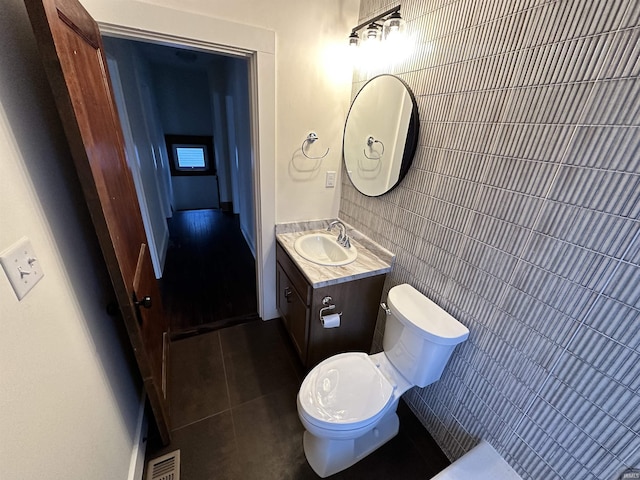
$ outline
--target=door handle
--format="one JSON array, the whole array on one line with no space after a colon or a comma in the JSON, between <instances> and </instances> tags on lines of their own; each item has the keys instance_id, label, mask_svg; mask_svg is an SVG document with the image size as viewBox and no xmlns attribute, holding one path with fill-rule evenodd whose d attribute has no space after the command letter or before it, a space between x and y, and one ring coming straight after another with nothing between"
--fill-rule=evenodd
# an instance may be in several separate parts
<instances>
[{"instance_id":1,"label":"door handle","mask_svg":"<svg viewBox=\"0 0 640 480\"><path fill-rule=\"evenodd\" d=\"M148 309L152 307L152 300L150 296L144 296L141 301L135 301L134 304L139 307L147 308Z\"/></svg>"},{"instance_id":2,"label":"door handle","mask_svg":"<svg viewBox=\"0 0 640 480\"><path fill-rule=\"evenodd\" d=\"M291 303L290 297L292 293L292 290L288 287L287 286L284 290L284 296L287 301L287 303Z\"/></svg>"}]
</instances>

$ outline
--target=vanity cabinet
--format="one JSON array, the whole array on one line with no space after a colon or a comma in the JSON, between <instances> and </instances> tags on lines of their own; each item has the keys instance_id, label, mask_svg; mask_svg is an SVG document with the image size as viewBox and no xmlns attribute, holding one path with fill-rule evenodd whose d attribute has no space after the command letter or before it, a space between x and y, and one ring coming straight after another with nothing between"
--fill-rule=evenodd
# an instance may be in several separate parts
<instances>
[{"instance_id":1,"label":"vanity cabinet","mask_svg":"<svg viewBox=\"0 0 640 480\"><path fill-rule=\"evenodd\" d=\"M311 368L323 360L335 354L350 351L370 352L383 287L386 274L379 274L367 277L315 288L310 284L294 261L280 244L276 242L277 307L282 317L284 324L305 367ZM329 314L342 312L340 326L335 328L324 328L320 318L320 309L324 307L323 302L324 297L331 297L331 304L335 305L335 309L325 312Z\"/></svg>"}]
</instances>

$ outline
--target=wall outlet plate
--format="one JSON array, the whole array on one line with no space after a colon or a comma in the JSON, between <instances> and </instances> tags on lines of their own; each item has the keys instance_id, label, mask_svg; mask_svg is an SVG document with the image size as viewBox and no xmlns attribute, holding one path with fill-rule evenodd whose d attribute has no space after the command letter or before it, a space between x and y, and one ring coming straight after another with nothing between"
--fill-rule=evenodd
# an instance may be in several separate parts
<instances>
[{"instance_id":1,"label":"wall outlet plate","mask_svg":"<svg viewBox=\"0 0 640 480\"><path fill-rule=\"evenodd\" d=\"M44 274L29 239L25 237L23 237L7 249L0 253L0 262L11 284L18 299L21 300L42 278Z\"/></svg>"}]
</instances>

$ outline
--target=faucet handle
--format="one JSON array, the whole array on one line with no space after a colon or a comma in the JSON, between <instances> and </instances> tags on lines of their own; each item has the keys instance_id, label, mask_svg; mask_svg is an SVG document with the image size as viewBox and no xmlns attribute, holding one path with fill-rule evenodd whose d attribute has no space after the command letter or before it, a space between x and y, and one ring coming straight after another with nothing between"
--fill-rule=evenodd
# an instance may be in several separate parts
<instances>
[{"instance_id":1,"label":"faucet handle","mask_svg":"<svg viewBox=\"0 0 640 480\"><path fill-rule=\"evenodd\" d=\"M331 222L327 228L327 231L331 231L334 226L338 226L339 230L339 234L337 238L337 242L341 244L345 244L343 243L347 237L344 225L340 221L336 220L336 221Z\"/></svg>"}]
</instances>

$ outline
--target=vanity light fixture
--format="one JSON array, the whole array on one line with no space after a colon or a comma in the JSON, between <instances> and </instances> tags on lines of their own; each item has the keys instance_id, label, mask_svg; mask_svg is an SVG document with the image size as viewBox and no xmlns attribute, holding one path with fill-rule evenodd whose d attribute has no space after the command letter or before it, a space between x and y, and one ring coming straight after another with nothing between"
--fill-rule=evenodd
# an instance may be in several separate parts
<instances>
[{"instance_id":1,"label":"vanity light fixture","mask_svg":"<svg viewBox=\"0 0 640 480\"><path fill-rule=\"evenodd\" d=\"M358 34L356 32L352 32L349 37L349 46L354 48L358 46L360 41Z\"/></svg>"},{"instance_id":2,"label":"vanity light fixture","mask_svg":"<svg viewBox=\"0 0 640 480\"><path fill-rule=\"evenodd\" d=\"M404 34L406 23L402 18L398 10L391 14L385 21L383 27L383 36L384 40L392 39L395 36Z\"/></svg>"},{"instance_id":3,"label":"vanity light fixture","mask_svg":"<svg viewBox=\"0 0 640 480\"><path fill-rule=\"evenodd\" d=\"M376 42L381 40L382 36L382 30L381 26L373 22L365 29L362 35L363 39L363 42Z\"/></svg>"},{"instance_id":4,"label":"vanity light fixture","mask_svg":"<svg viewBox=\"0 0 640 480\"><path fill-rule=\"evenodd\" d=\"M353 28L349 38L349 46L356 47L362 43L373 42L382 40L384 41L392 39L393 37L404 33L405 23L400 14L400 4L373 18L368 20ZM362 30L362 39L357 33Z\"/></svg>"}]
</instances>

